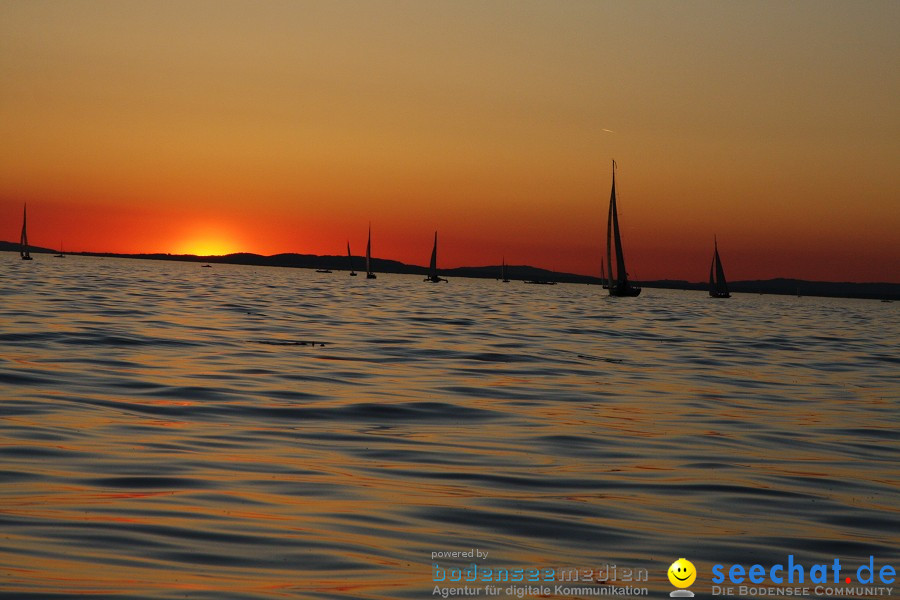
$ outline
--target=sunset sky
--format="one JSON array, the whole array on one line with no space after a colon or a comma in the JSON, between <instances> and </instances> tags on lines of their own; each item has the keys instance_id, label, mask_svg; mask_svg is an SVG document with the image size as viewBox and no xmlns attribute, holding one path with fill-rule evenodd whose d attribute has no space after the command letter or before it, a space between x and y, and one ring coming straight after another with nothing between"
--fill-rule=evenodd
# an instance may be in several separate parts
<instances>
[{"instance_id":1,"label":"sunset sky","mask_svg":"<svg viewBox=\"0 0 900 600\"><path fill-rule=\"evenodd\" d=\"M612 161L615 157L625 253L632 279L705 279L715 233L730 280L781 277L850 281L900 281L900 2L544 1L163 1L0 1L0 240L18 241L23 202L28 202L30 243L74 251L209 253L236 252L341 254L349 238L355 254L363 254L367 225L371 220L375 256L426 265L435 229L441 234L440 266L520 264L598 275L605 238Z\"/></svg>"}]
</instances>

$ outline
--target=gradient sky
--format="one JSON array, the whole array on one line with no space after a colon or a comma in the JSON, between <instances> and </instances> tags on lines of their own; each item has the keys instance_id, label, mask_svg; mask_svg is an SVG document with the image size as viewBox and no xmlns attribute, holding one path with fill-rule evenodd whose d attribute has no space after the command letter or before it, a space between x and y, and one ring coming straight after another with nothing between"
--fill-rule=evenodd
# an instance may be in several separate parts
<instances>
[{"instance_id":1,"label":"gradient sky","mask_svg":"<svg viewBox=\"0 0 900 600\"><path fill-rule=\"evenodd\" d=\"M617 159L620 216L629 271L634 279L706 279L715 233L730 280L795 276L813 280L900 281L900 1L811 2L393 1L16 1L0 0L0 239L18 240L23 201L28 203L30 243L76 251L225 253L234 251L341 254L348 237L356 254L364 252L366 225L372 220L374 255L426 265L435 228L441 233L440 267L508 262L597 275L604 248L612 158Z\"/></svg>"}]
</instances>

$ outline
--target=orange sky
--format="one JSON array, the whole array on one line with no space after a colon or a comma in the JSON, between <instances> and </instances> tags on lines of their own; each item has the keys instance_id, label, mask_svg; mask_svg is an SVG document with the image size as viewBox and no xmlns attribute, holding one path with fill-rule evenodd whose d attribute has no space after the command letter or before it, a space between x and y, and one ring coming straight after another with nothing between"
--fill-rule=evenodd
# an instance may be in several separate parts
<instances>
[{"instance_id":1,"label":"orange sky","mask_svg":"<svg viewBox=\"0 0 900 600\"><path fill-rule=\"evenodd\" d=\"M620 215L629 270L635 279L705 279L715 233L730 280L794 276L808 279L900 282L900 42L895 34L900 4L892 1L759 3L413 1L329 2L0 2L0 239L18 240L22 203L28 201L30 242L74 251L171 252L343 253L348 237L357 255L364 251L366 225L372 220L374 255L425 265L434 229L440 230L442 267L510 262L596 275L605 234L611 158L617 159Z\"/></svg>"}]
</instances>

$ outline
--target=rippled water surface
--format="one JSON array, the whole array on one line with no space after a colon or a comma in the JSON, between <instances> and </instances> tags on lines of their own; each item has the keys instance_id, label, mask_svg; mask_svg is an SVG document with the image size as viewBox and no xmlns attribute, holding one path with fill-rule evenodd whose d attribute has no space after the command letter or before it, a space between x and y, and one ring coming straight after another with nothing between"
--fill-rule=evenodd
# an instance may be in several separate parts
<instances>
[{"instance_id":1,"label":"rippled water surface","mask_svg":"<svg viewBox=\"0 0 900 600\"><path fill-rule=\"evenodd\" d=\"M874 554L880 562L900 563L899 303L745 295L717 302L700 293L646 289L638 299L609 299L595 286L539 286L460 279L434 286L414 276L380 275L376 281L304 270L89 258L19 260L14 253L1 253L0 269L0 596L13 598L97 595L113 598L431 598L432 551L478 548L489 552L490 566L596 566L616 564L650 569L650 590L666 595L665 569L677 556L691 557L706 580L714 562L777 562L792 554L808 562L839 556L852 566Z\"/></svg>"}]
</instances>

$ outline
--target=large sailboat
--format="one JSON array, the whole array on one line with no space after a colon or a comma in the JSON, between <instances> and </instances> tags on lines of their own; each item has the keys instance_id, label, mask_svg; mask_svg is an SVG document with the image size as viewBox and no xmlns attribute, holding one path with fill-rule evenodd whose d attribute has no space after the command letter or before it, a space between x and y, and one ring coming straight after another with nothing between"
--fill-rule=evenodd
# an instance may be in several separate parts
<instances>
[{"instance_id":1,"label":"large sailboat","mask_svg":"<svg viewBox=\"0 0 900 600\"><path fill-rule=\"evenodd\" d=\"M22 260L32 260L32 258L29 251L27 235L27 207L23 204L23 223L20 240L20 255Z\"/></svg>"},{"instance_id":2,"label":"large sailboat","mask_svg":"<svg viewBox=\"0 0 900 600\"><path fill-rule=\"evenodd\" d=\"M351 255L349 240L347 243L347 248L348 258L350 265L350 276L357 276L357 274L354 269L353 262L352 253Z\"/></svg>"},{"instance_id":3,"label":"large sailboat","mask_svg":"<svg viewBox=\"0 0 900 600\"><path fill-rule=\"evenodd\" d=\"M607 234L607 267L608 279L607 283L610 296L627 297L635 297L641 293L641 288L632 285L628 280L628 275L626 270L617 213L617 202L615 180L616 164L613 160L613 169L612 184L609 208ZM615 263L613 263L613 245L615 249ZM615 264L615 278L614 275L613 264Z\"/></svg>"},{"instance_id":4,"label":"large sailboat","mask_svg":"<svg viewBox=\"0 0 900 600\"><path fill-rule=\"evenodd\" d=\"M442 281L447 283L447 280L438 276L436 264L437 250L437 232L435 232L433 249L430 260L429 275L423 280L427 282L437 283Z\"/></svg>"},{"instance_id":5,"label":"large sailboat","mask_svg":"<svg viewBox=\"0 0 900 600\"><path fill-rule=\"evenodd\" d=\"M717 248L717 241L714 237L714 253L709 274L709 296L715 298L729 298L730 296L727 285L721 260Z\"/></svg>"},{"instance_id":6,"label":"large sailboat","mask_svg":"<svg viewBox=\"0 0 900 600\"><path fill-rule=\"evenodd\" d=\"M367 279L376 279L376 276L372 270L371 265L371 225L369 225L367 246L366 249L366 265Z\"/></svg>"}]
</instances>

